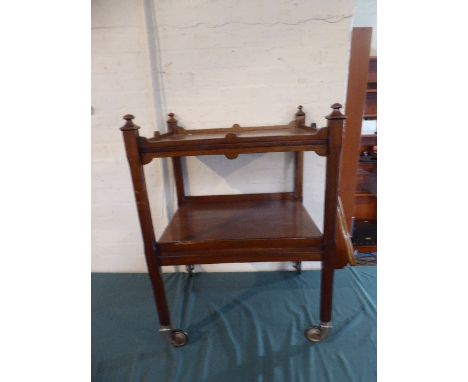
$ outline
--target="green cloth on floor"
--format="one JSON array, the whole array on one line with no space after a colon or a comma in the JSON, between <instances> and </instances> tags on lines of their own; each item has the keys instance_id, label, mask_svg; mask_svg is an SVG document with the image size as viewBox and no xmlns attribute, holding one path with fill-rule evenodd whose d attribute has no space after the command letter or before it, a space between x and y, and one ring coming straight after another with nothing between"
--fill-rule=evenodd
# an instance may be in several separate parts
<instances>
[{"instance_id":1,"label":"green cloth on floor","mask_svg":"<svg viewBox=\"0 0 468 382\"><path fill-rule=\"evenodd\" d=\"M309 343L304 335L304 329L319 322L320 271L304 271L300 276L293 272L196 273L190 278L187 273L165 274L164 279L173 326L188 331L189 343L183 348L171 347L158 332L159 325L148 276L144 274L92 274L92 381L211 382L266 382L283 381L300 382L323 381L344 382L351 381L364 382L376 380L376 267L354 267L335 271L333 319L333 328L329 337L320 344Z\"/></svg>"}]
</instances>

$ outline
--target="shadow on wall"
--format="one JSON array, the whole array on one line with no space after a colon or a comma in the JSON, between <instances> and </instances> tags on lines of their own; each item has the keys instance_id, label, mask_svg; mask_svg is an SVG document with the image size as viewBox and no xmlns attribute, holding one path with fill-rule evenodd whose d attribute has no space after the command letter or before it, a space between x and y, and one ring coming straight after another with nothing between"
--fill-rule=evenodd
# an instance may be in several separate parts
<instances>
[{"instance_id":1,"label":"shadow on wall","mask_svg":"<svg viewBox=\"0 0 468 382\"><path fill-rule=\"evenodd\" d=\"M185 190L187 195L212 194L234 194L274 192L285 192L292 191L293 183L293 154L289 153L266 153L264 154L242 154L233 160L228 159L224 156L202 156L194 158L182 158L183 170ZM204 172L214 180L223 183L221 190L217 191L214 188L209 191L200 184L200 171ZM207 178L202 176L201 179L205 179L208 184ZM270 189L264 189L268 185ZM192 174L199 174L196 177ZM190 165L187 161L191 161ZM274 189L271 188L272 184Z\"/></svg>"},{"instance_id":2,"label":"shadow on wall","mask_svg":"<svg viewBox=\"0 0 468 382\"><path fill-rule=\"evenodd\" d=\"M242 168L246 167L253 162L258 160L265 154L252 154L248 155L240 155L236 158L231 160L223 156L212 156L198 157L201 162L221 176L228 176Z\"/></svg>"}]
</instances>

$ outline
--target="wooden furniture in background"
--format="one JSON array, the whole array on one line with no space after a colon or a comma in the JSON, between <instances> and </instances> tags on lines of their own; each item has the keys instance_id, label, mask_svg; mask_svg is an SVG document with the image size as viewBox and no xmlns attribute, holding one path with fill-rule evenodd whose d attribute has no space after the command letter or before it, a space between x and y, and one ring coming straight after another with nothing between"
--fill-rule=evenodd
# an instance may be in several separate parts
<instances>
[{"instance_id":1,"label":"wooden furniture in background","mask_svg":"<svg viewBox=\"0 0 468 382\"><path fill-rule=\"evenodd\" d=\"M347 117L343 141L342 164L340 175L340 196L342 200L344 213L344 219L347 227L351 230L354 214L355 192L357 181L357 174L359 155L359 150L361 143L361 129L366 98L366 93L368 78L368 66L371 44L372 28L368 27L360 27L358 28L353 28L352 33L347 92L346 101L346 113ZM338 266L344 266L349 263L349 257L342 251L338 261Z\"/></svg>"},{"instance_id":2,"label":"wooden furniture in background","mask_svg":"<svg viewBox=\"0 0 468 382\"><path fill-rule=\"evenodd\" d=\"M360 252L376 252L377 248L377 134L363 135L358 171L358 182L355 194L355 206L352 239L354 248Z\"/></svg>"},{"instance_id":3,"label":"wooden furniture in background","mask_svg":"<svg viewBox=\"0 0 468 382\"><path fill-rule=\"evenodd\" d=\"M305 330L306 337L313 342L318 342L325 338L331 326L333 278L337 262L337 238L343 230L337 228L337 219L339 199L338 188L343 124L345 117L340 111L341 105L334 104L326 127L319 129L305 125L305 114L300 106L294 120L288 125L261 127L241 127L237 124L230 128L194 130L186 130L178 125L173 113L169 114L168 133L163 134L155 133L153 138L140 137L132 115L125 115L126 124L121 128L130 169L143 238L145 255L160 321L160 331L166 334L171 344L176 347L185 345L188 339L187 333L179 329L172 329L160 266L244 262L298 262L308 260L320 260L322 264L320 311L320 325ZM295 152L294 192L230 195L190 196L185 194L180 158L184 156L213 155L223 155L232 160L241 154L267 152ZM177 193L178 209L158 242L155 236L143 168L155 158L172 157ZM322 156L326 156L326 177L324 227L323 235L318 229L302 204L303 166L303 151L313 151Z\"/></svg>"},{"instance_id":4,"label":"wooden furniture in background","mask_svg":"<svg viewBox=\"0 0 468 382\"><path fill-rule=\"evenodd\" d=\"M366 120L377 120L377 57L372 55L369 59L368 67L368 71L366 92L366 96L364 112L363 118Z\"/></svg>"},{"instance_id":5,"label":"wooden furniture in background","mask_svg":"<svg viewBox=\"0 0 468 382\"><path fill-rule=\"evenodd\" d=\"M357 173L357 183L354 198L355 196L354 217L352 239L354 247L358 252L377 252L377 133L361 135L361 143L359 151L359 159ZM366 96L366 100L363 118L367 120L377 120L377 57L374 56L369 58Z\"/></svg>"}]
</instances>

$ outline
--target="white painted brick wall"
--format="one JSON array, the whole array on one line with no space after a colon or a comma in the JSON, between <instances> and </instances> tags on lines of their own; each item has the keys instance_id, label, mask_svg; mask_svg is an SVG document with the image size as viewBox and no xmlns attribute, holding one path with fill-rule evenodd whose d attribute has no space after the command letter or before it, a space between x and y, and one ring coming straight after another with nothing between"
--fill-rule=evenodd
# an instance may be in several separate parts
<instances>
[{"instance_id":1,"label":"white painted brick wall","mask_svg":"<svg viewBox=\"0 0 468 382\"><path fill-rule=\"evenodd\" d=\"M372 27L373 29L372 33L371 48L371 55L376 56L377 54L377 0L357 0L356 3L353 21L353 27Z\"/></svg>"},{"instance_id":2,"label":"white painted brick wall","mask_svg":"<svg viewBox=\"0 0 468 382\"><path fill-rule=\"evenodd\" d=\"M175 112L180 125L189 128L227 127L235 123L245 126L287 123L293 118L297 105L303 104L309 122L314 121L322 126L333 102L344 103L352 16L354 0L309 1L303 0L256 1L238 0L215 1L201 0L155 0L154 8L148 7L149 1L122 1L99 0L93 2L93 120L93 271L145 271L143 254L128 170L118 127L121 123L121 115L130 112L136 115L143 135L150 135L162 119L154 110ZM272 192L292 190L292 157L288 154L259 154L241 156L232 162L223 157L186 158L187 188L192 195L220 193ZM323 215L324 159L308 152L305 163L305 205L318 224L322 225ZM147 168L151 183L151 196L157 236L167 224L166 204L171 206L174 199L165 199L161 161L156 160ZM207 270L260 270L285 268L277 264L204 265ZM151 56L145 27L145 11L156 27L158 38L148 41L157 48L157 57ZM160 78L160 86L150 79Z\"/></svg>"},{"instance_id":3,"label":"white painted brick wall","mask_svg":"<svg viewBox=\"0 0 468 382\"><path fill-rule=\"evenodd\" d=\"M138 116L138 123L142 126L141 133L149 136L156 129L151 82L150 63L147 42L143 1L113 0L92 0L92 103L94 110L92 117L92 271L145 271L142 243L128 168L119 126L123 125L122 115L131 112ZM156 160L149 173L152 187L162 192L161 166ZM167 221L164 198L154 199L154 218L158 221Z\"/></svg>"}]
</instances>

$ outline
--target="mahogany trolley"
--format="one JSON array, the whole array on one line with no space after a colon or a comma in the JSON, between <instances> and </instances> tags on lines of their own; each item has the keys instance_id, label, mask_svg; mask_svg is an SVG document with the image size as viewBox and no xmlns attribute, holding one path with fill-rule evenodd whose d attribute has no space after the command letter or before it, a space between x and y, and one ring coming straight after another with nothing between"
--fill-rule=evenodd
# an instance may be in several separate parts
<instances>
[{"instance_id":1,"label":"mahogany trolley","mask_svg":"<svg viewBox=\"0 0 468 382\"><path fill-rule=\"evenodd\" d=\"M155 132L152 138L140 137L132 115L125 115L126 124L121 128L130 169L144 244L144 251L160 322L160 330L174 347L184 346L188 340L187 332L171 327L170 316L160 266L171 265L186 265L190 273L194 264L255 262L294 262L296 269L300 271L302 261L322 261L320 301L320 324L306 329L305 336L312 342L319 342L326 337L331 327L333 278L337 260L337 237L340 231L338 185L344 116L340 104L334 104L326 127L317 129L313 123L311 127L305 126L305 114L300 105L294 120L287 125L256 127L241 127L235 123L232 128L187 130L178 125L173 113L169 114L167 133ZM185 156L222 155L234 160L239 154L262 153L267 152L295 152L294 191L290 192L232 195L188 196L185 192L180 158ZM178 204L178 209L159 240L155 238L143 166L150 163L152 158L172 157ZM313 151L322 156L326 156L326 179L323 235L302 205L303 151Z\"/></svg>"}]
</instances>

